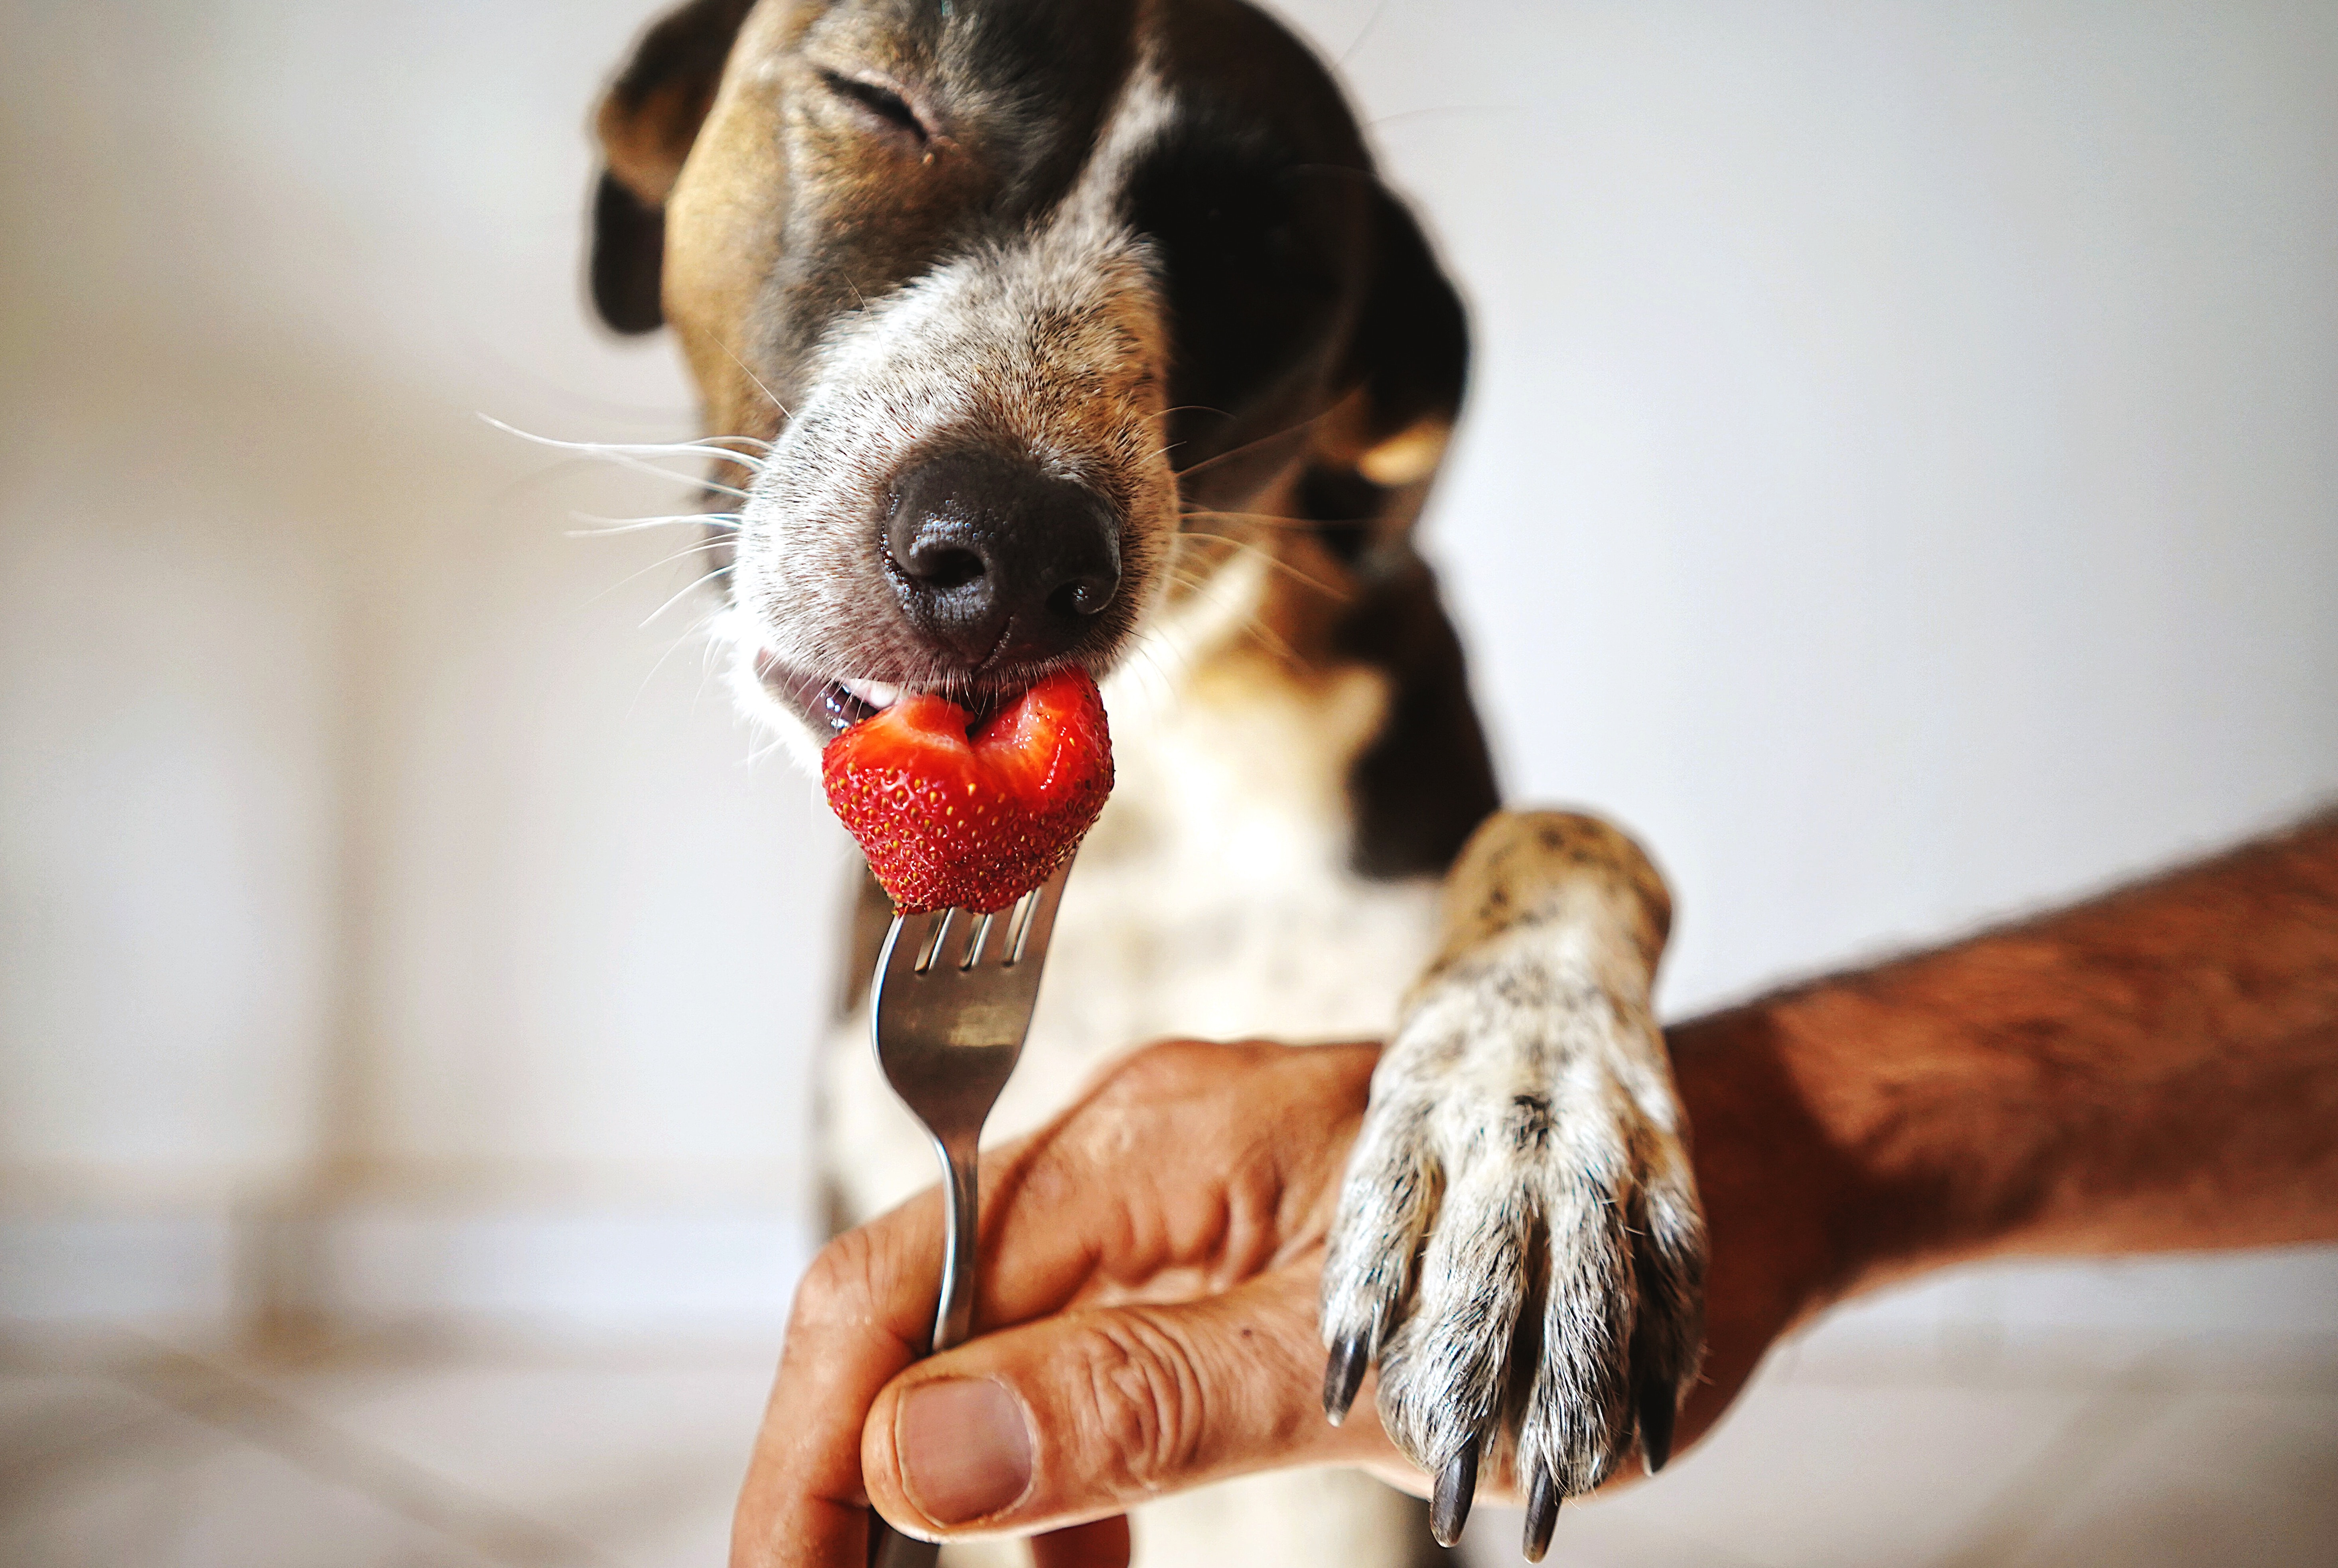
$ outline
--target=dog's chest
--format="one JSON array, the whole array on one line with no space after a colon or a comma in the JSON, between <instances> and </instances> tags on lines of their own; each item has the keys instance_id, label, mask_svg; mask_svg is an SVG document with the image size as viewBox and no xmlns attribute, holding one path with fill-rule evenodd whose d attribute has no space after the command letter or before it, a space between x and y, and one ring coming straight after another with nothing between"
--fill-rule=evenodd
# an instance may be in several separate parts
<instances>
[{"instance_id":1,"label":"dog's chest","mask_svg":"<svg viewBox=\"0 0 2338 1568\"><path fill-rule=\"evenodd\" d=\"M1382 677L1356 666L1301 683L1283 674L1279 662L1237 651L1200 658L1174 626L1145 645L1107 688L1118 779L1111 803L1084 845L1065 896L1026 1053L987 1129L987 1141L1027 1132L1063 1107L1100 1063L1136 1045L1173 1035L1316 1042L1384 1036L1434 937L1437 890L1434 881L1370 882L1347 870L1350 828L1345 780L1354 756L1379 726L1387 699ZM863 1014L847 1022L830 1044L825 1112L829 1171L854 1220L879 1211L937 1179L931 1151L873 1070Z\"/></svg>"}]
</instances>

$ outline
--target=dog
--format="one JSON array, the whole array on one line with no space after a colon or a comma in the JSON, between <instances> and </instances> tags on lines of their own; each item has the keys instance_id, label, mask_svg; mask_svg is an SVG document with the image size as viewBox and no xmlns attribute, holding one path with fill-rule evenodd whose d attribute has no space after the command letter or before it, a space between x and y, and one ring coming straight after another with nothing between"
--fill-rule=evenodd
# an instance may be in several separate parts
<instances>
[{"instance_id":1,"label":"dog","mask_svg":"<svg viewBox=\"0 0 2338 1568\"><path fill-rule=\"evenodd\" d=\"M1465 310L1413 217L1380 180L1341 90L1308 48L1244 0L693 0L650 27L602 102L590 287L602 318L621 333L673 328L702 395L707 430L738 456L714 471L721 638L743 704L803 756L908 690L938 690L977 708L1072 664L1104 681L1120 781L1071 878L1024 1062L991 1123L1001 1137L1044 1121L1105 1056L1162 1035L1386 1038L1321 1286L1328 1412L1341 1416L1370 1367L1388 1433L1435 1483L1431 1531L1449 1545L1487 1457L1518 1478L1537 1555L1561 1498L1595 1488L1637 1450L1655 1469L1700 1354L1704 1237L1681 1112L1648 996L1670 915L1662 878L1627 836L1588 816L1502 809L1456 636L1411 534L1460 407L1469 354ZM1415 1503L1358 1476L1268 1477L1149 1506L1135 1521L1141 1563L1393 1563L1434 1558ZM889 907L870 883L859 898L843 1015L823 1072L823 1161L839 1222L858 1221L931 1182L930 1154L869 1063L860 1000Z\"/></svg>"}]
</instances>

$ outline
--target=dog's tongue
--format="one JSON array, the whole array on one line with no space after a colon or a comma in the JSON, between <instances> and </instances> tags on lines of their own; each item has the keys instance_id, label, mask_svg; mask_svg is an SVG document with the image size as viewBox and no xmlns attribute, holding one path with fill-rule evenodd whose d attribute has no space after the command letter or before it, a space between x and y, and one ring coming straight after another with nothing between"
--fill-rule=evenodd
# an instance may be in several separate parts
<instances>
[{"instance_id":1,"label":"dog's tongue","mask_svg":"<svg viewBox=\"0 0 2338 1568\"><path fill-rule=\"evenodd\" d=\"M1003 907L1046 879L1069 855L1101 808L1113 783L1109 738L1100 694L1086 673L1075 669L1046 677L975 726L965 710L931 694L910 694L830 741L822 754L823 782L832 809L862 848L873 872L900 911L908 913L955 906L987 911Z\"/></svg>"}]
</instances>

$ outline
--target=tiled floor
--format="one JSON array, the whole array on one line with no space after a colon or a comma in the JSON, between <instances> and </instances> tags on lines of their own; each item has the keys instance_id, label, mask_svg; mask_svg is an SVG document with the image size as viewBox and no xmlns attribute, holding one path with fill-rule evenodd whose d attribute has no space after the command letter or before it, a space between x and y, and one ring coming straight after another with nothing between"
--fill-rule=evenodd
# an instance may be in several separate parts
<instances>
[{"instance_id":1,"label":"tiled floor","mask_svg":"<svg viewBox=\"0 0 2338 1568\"><path fill-rule=\"evenodd\" d=\"M2060 1334L1964 1353L1835 1343L1823 1332L1777 1358L1718 1432L1651 1485L1567 1510L1549 1560L1574 1567L1872 1568L1879 1564L1926 1564L1937 1568L2328 1568L2338 1563L2338 1337ZM1516 1514L1473 1519L1469 1533L1478 1568L1515 1563Z\"/></svg>"},{"instance_id":2,"label":"tiled floor","mask_svg":"<svg viewBox=\"0 0 2338 1568\"><path fill-rule=\"evenodd\" d=\"M304 1355L205 1356L124 1335L73 1338L21 1330L0 1337L0 1565L27 1568L708 1568L722 1563L731 1497L766 1387L772 1348L531 1349L380 1340L344 1342ZM1650 1486L1567 1510L1550 1560L1591 1568L1939 1564L1938 1568L2338 1564L2338 1333L2083 1330L1881 1336L1832 1328L1780 1354L1722 1431ZM1468 1543L1479 1568L1512 1563L1517 1515L1482 1509Z\"/></svg>"}]
</instances>

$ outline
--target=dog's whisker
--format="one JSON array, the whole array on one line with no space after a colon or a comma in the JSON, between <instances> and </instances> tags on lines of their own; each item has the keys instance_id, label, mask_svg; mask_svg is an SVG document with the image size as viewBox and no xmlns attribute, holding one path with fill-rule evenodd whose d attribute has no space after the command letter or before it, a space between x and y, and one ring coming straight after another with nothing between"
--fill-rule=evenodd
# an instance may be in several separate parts
<instances>
[{"instance_id":1,"label":"dog's whisker","mask_svg":"<svg viewBox=\"0 0 2338 1568\"><path fill-rule=\"evenodd\" d=\"M1511 104L1455 103L1451 104L1424 106L1380 116L1369 122L1369 128L1376 130L1402 121L1439 115L1459 114L1515 115L1522 113L1518 105Z\"/></svg>"},{"instance_id":2,"label":"dog's whisker","mask_svg":"<svg viewBox=\"0 0 2338 1568\"><path fill-rule=\"evenodd\" d=\"M1194 508L1181 512L1181 520L1221 521L1263 526L1271 529L1311 531L1324 526L1323 520L1270 514Z\"/></svg>"},{"instance_id":3,"label":"dog's whisker","mask_svg":"<svg viewBox=\"0 0 2338 1568\"><path fill-rule=\"evenodd\" d=\"M1188 506L1182 509L1181 515L1194 518L1264 522L1296 526L1312 527L1321 525L1322 520L1292 514L1195 506Z\"/></svg>"},{"instance_id":4,"label":"dog's whisker","mask_svg":"<svg viewBox=\"0 0 2338 1568\"><path fill-rule=\"evenodd\" d=\"M1133 652L1146 668L1143 672L1157 683L1156 700L1164 701L1174 701L1176 690L1176 679L1163 664L1162 652L1147 643L1138 643ZM1133 676L1138 672L1138 665L1133 663L1125 667Z\"/></svg>"},{"instance_id":5,"label":"dog's whisker","mask_svg":"<svg viewBox=\"0 0 2338 1568\"><path fill-rule=\"evenodd\" d=\"M743 503L750 498L750 493L743 489L701 476L666 469L624 452L584 450L579 456L593 457L632 471L643 474L684 486L723 495Z\"/></svg>"},{"instance_id":6,"label":"dog's whisker","mask_svg":"<svg viewBox=\"0 0 2338 1568\"><path fill-rule=\"evenodd\" d=\"M716 444L724 441L752 441L768 448L769 445L751 436L738 436L701 437L681 442L638 443L567 440L526 432L490 416L480 416L485 421L499 429L535 444L594 455L694 455L712 456L758 469L765 466L761 458Z\"/></svg>"},{"instance_id":7,"label":"dog's whisker","mask_svg":"<svg viewBox=\"0 0 2338 1568\"><path fill-rule=\"evenodd\" d=\"M1252 453L1259 448L1298 434L1324 420L1333 411L1327 408L1309 417L1200 461L1179 471L1180 479L1185 479L1203 473L1213 466Z\"/></svg>"},{"instance_id":8,"label":"dog's whisker","mask_svg":"<svg viewBox=\"0 0 2338 1568\"><path fill-rule=\"evenodd\" d=\"M723 352L773 407L779 412L783 419L792 420L792 414L778 398L736 352L718 335L715 340ZM770 450L776 443L762 442L766 451Z\"/></svg>"},{"instance_id":9,"label":"dog's whisker","mask_svg":"<svg viewBox=\"0 0 2338 1568\"><path fill-rule=\"evenodd\" d=\"M708 583L726 575L732 568L727 564L699 576L670 597L639 623L637 630L645 629L687 596Z\"/></svg>"},{"instance_id":10,"label":"dog's whisker","mask_svg":"<svg viewBox=\"0 0 2338 1568\"><path fill-rule=\"evenodd\" d=\"M641 567L592 595L579 608L588 608L651 573L705 551L731 544L728 538L702 541Z\"/></svg>"},{"instance_id":11,"label":"dog's whisker","mask_svg":"<svg viewBox=\"0 0 2338 1568\"><path fill-rule=\"evenodd\" d=\"M1215 542L1228 546L1234 550L1253 552L1271 568L1281 571L1300 583L1338 600L1352 597L1351 592L1344 587L1323 582L1301 571L1258 543L1195 530L1185 530L1180 535L1184 538Z\"/></svg>"},{"instance_id":12,"label":"dog's whisker","mask_svg":"<svg viewBox=\"0 0 2338 1568\"><path fill-rule=\"evenodd\" d=\"M490 416L481 415L481 419L505 432L531 443L595 457L619 466L677 483L724 494L742 501L750 498L747 491L699 476L677 473L649 462L635 454L640 451L691 452L761 471L761 463L744 455L726 449L707 449L692 443L621 444L567 441L522 431Z\"/></svg>"},{"instance_id":13,"label":"dog's whisker","mask_svg":"<svg viewBox=\"0 0 2338 1568\"><path fill-rule=\"evenodd\" d=\"M713 617L709 617L685 631L672 641L644 675L627 710L629 719L637 709L642 699L662 668L676 651L695 637L712 641L705 636L712 629ZM703 678L702 674L700 691L703 687Z\"/></svg>"},{"instance_id":14,"label":"dog's whisker","mask_svg":"<svg viewBox=\"0 0 2338 1568\"><path fill-rule=\"evenodd\" d=\"M1226 410L1207 405L1184 405L1163 409L1143 416L1144 420L1159 420L1180 413L1190 412L1212 413L1229 418L1233 416Z\"/></svg>"},{"instance_id":15,"label":"dog's whisker","mask_svg":"<svg viewBox=\"0 0 2338 1568\"><path fill-rule=\"evenodd\" d=\"M1296 665L1304 662L1295 649L1263 620L1255 609L1239 609L1232 623L1236 630L1255 639L1284 662ZM1222 576L1214 571L1206 573L1189 570L1174 557L1164 570L1170 580L1202 600L1222 605L1226 603L1220 590ZM1206 534L1203 537L1224 544L1239 544ZM1282 564L1262 554L1262 559L1271 565Z\"/></svg>"},{"instance_id":16,"label":"dog's whisker","mask_svg":"<svg viewBox=\"0 0 2338 1568\"><path fill-rule=\"evenodd\" d=\"M1339 65L1343 71L1350 64L1356 54L1371 35L1382 18L1388 7L1388 0L1380 0L1361 28L1337 56Z\"/></svg>"},{"instance_id":17,"label":"dog's whisker","mask_svg":"<svg viewBox=\"0 0 2338 1568\"><path fill-rule=\"evenodd\" d=\"M602 537L634 533L660 527L694 524L721 528L727 533L735 533L739 526L740 514L731 512L674 514L628 519L606 517L579 513L571 514L575 520L602 525L565 531L565 536L573 538Z\"/></svg>"},{"instance_id":18,"label":"dog's whisker","mask_svg":"<svg viewBox=\"0 0 2338 1568\"><path fill-rule=\"evenodd\" d=\"M781 750L785 744L785 737L775 737L763 746L751 749L742 764L743 768L752 769L774 753Z\"/></svg>"},{"instance_id":19,"label":"dog's whisker","mask_svg":"<svg viewBox=\"0 0 2338 1568\"><path fill-rule=\"evenodd\" d=\"M759 474L768 467L766 457L724 446L693 444L675 444L664 449L675 454L703 456L748 468Z\"/></svg>"},{"instance_id":20,"label":"dog's whisker","mask_svg":"<svg viewBox=\"0 0 2338 1568\"><path fill-rule=\"evenodd\" d=\"M1259 642L1279 659L1294 665L1302 662L1296 650L1260 617L1255 611L1242 611L1232 622L1236 631ZM1186 587L1198 597L1221 604L1225 603L1219 590L1219 579L1213 575L1209 577L1189 576L1182 580Z\"/></svg>"},{"instance_id":21,"label":"dog's whisker","mask_svg":"<svg viewBox=\"0 0 2338 1568\"><path fill-rule=\"evenodd\" d=\"M644 463L634 463L612 457L624 466L684 484L698 485L702 489L725 495L742 502L750 499L750 493L745 490L716 482L673 473Z\"/></svg>"}]
</instances>

